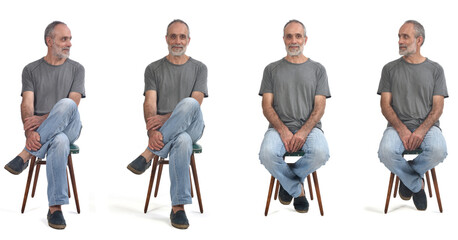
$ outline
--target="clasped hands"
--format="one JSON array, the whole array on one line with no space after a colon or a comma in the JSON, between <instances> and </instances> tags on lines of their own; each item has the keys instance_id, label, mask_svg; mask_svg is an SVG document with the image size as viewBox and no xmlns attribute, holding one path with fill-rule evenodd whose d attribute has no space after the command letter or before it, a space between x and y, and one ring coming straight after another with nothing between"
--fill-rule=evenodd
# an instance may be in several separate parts
<instances>
[{"instance_id":1,"label":"clasped hands","mask_svg":"<svg viewBox=\"0 0 458 240\"><path fill-rule=\"evenodd\" d=\"M286 151L291 153L296 152L300 150L304 144L308 135L305 131L300 130L298 131L294 134L290 131L289 130L285 130L280 133L280 136L285 147Z\"/></svg>"},{"instance_id":2,"label":"clasped hands","mask_svg":"<svg viewBox=\"0 0 458 240\"><path fill-rule=\"evenodd\" d=\"M24 119L23 127L24 127L26 138L26 148L31 151L36 151L40 149L41 145L40 141L41 139L39 134L35 131L42 123L46 118L48 116L37 116L33 115L35 116L28 117Z\"/></svg>"},{"instance_id":3,"label":"clasped hands","mask_svg":"<svg viewBox=\"0 0 458 240\"><path fill-rule=\"evenodd\" d=\"M162 115L156 115L151 117L147 118L146 124L146 128L148 132L149 139L148 146L149 148L157 151L163 148L163 146L164 146L162 133L158 131L159 128L163 126L163 125L167 119L168 118Z\"/></svg>"}]
</instances>

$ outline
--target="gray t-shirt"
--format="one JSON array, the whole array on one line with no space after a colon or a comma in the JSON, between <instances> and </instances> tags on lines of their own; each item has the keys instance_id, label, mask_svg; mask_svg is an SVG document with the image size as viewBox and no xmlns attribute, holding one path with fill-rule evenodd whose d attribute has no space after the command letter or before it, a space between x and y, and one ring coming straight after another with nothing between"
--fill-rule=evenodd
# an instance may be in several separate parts
<instances>
[{"instance_id":1,"label":"gray t-shirt","mask_svg":"<svg viewBox=\"0 0 458 240\"><path fill-rule=\"evenodd\" d=\"M179 65L172 64L165 57L148 65L145 71L145 89L144 93L149 90L155 90L157 93L157 114L163 115L172 112L177 104L184 98L191 97L192 92L197 91L204 93L204 97L208 97L207 82L207 67L202 63L190 57L185 64Z\"/></svg>"},{"instance_id":2,"label":"gray t-shirt","mask_svg":"<svg viewBox=\"0 0 458 240\"><path fill-rule=\"evenodd\" d=\"M270 64L265 68L259 94L261 96L265 93L274 93L274 98L273 107L282 122L293 132L299 130L306 122L313 110L314 106L314 100L316 95L322 95L327 98L331 97L328 84L328 80L325 68L319 63L309 59L305 63L299 64L288 62L285 58ZM314 127L321 128L321 121ZM270 123L268 127L273 127Z\"/></svg>"},{"instance_id":3,"label":"gray t-shirt","mask_svg":"<svg viewBox=\"0 0 458 240\"><path fill-rule=\"evenodd\" d=\"M54 105L60 100L68 97L70 92L79 92L85 99L85 90L84 83L85 71L83 66L77 62L70 59L68 59L62 64L57 66L49 64L42 58L29 64L23 69L22 78L22 90L21 95L26 91L30 91L34 92L34 115L43 115L49 113Z\"/></svg>"},{"instance_id":4,"label":"gray t-shirt","mask_svg":"<svg viewBox=\"0 0 458 240\"><path fill-rule=\"evenodd\" d=\"M383 69L377 94L381 95L382 92L391 92L392 96L392 104L393 109L401 121L412 131L420 126L426 118L432 109L433 99L433 95L440 95L446 98L448 97L446 82L443 69L439 64L428 59L422 63L418 64L413 64L406 62L402 57L385 65ZM434 124L439 128L439 120ZM387 126L391 126L389 122Z\"/></svg>"}]
</instances>

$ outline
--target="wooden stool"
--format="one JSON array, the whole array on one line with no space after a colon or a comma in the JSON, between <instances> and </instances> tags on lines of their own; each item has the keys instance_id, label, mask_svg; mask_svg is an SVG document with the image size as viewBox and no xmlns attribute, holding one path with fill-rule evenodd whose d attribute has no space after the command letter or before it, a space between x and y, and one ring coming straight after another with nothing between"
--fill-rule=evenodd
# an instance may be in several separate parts
<instances>
[{"instance_id":1,"label":"wooden stool","mask_svg":"<svg viewBox=\"0 0 458 240\"><path fill-rule=\"evenodd\" d=\"M28 176L24 196L21 213L24 213L25 208L27 200L29 190L35 165L36 165L36 168L34 180L31 197L33 198L35 194L36 187L40 169L41 165L46 165L46 161L42 159L38 158L37 161L35 156L32 156ZM68 156L68 169L70 173L75 201L78 215L80 213L80 209L78 196L77 189L74 172L71 154L79 154L79 147L74 144L70 144L70 152ZM69 184L68 177L68 170L67 172L67 178L68 192L69 198L71 197Z\"/></svg>"},{"instance_id":2,"label":"wooden stool","mask_svg":"<svg viewBox=\"0 0 458 240\"><path fill-rule=\"evenodd\" d=\"M153 184L157 166L159 165L158 174L156 182L156 186L154 196L155 198L157 195L159 186L162 172L163 164L169 164L169 161L161 157L155 155L153 161L151 175L148 189L147 196L144 209L144 213L146 213L148 208L149 203ZM193 144L193 152L191 156L190 164L192 172L192 176L193 176L198 200L200 211L203 214L203 208L201 198L200 190L195 162L194 153L202 153L202 147L198 144ZM190 173L191 189L191 195L193 198L192 184L191 175Z\"/></svg>"},{"instance_id":3,"label":"wooden stool","mask_svg":"<svg viewBox=\"0 0 458 240\"><path fill-rule=\"evenodd\" d=\"M319 186L318 179L316 171L311 174L313 177L314 184L320 210L321 215L323 216L324 214L321 198ZM266 206L265 211L265 216L269 215L268 214L271 198L275 179L272 175L269 187ZM288 152L283 156L283 160L286 157L290 157L295 156L300 157L304 155L304 154L303 150L292 153L288 153ZM313 200L313 194L311 181L310 176L309 174L307 177L308 186L310 195L310 199ZM274 195L274 200L276 200L278 195L280 182L277 179ZM292 165L292 163L288 163L288 165Z\"/></svg>"},{"instance_id":4,"label":"wooden stool","mask_svg":"<svg viewBox=\"0 0 458 240\"><path fill-rule=\"evenodd\" d=\"M442 213L443 211L441 201L437 179L436 175L435 168L433 168L430 170L432 177L434 186L437 200L440 212ZM385 215L387 213L390 200L390 197L392 189L393 182L395 174L394 173L390 173L390 177L387 195L385 207L384 211ZM422 149L416 149L411 151L407 151L407 150L402 153L402 156L407 155L417 155L422 153ZM427 171L425 175L426 175L427 185L429 193L430 198L432 198L432 193L430 181L429 172ZM400 180L398 176L396 176L395 185L393 196L393 198L396 198L398 188Z\"/></svg>"}]
</instances>

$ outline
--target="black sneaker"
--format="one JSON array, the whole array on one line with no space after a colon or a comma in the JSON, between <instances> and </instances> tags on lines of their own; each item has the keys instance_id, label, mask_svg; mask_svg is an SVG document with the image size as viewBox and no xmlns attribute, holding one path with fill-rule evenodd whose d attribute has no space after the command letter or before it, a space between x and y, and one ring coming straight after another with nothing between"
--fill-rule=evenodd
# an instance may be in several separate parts
<instances>
[{"instance_id":1,"label":"black sneaker","mask_svg":"<svg viewBox=\"0 0 458 240\"><path fill-rule=\"evenodd\" d=\"M146 162L146 159L142 156L141 155L138 157L127 166L127 168L135 174L139 174L138 175L143 173L151 166L151 162L153 161Z\"/></svg>"},{"instance_id":2,"label":"black sneaker","mask_svg":"<svg viewBox=\"0 0 458 240\"><path fill-rule=\"evenodd\" d=\"M23 160L20 156L16 156L16 157L7 164L6 164L4 168L11 173L15 175L17 175L19 174L28 167L29 163L29 160L25 162Z\"/></svg>"},{"instance_id":3,"label":"black sneaker","mask_svg":"<svg viewBox=\"0 0 458 240\"><path fill-rule=\"evenodd\" d=\"M175 213L174 213L172 209L170 216L172 226L179 229L186 229L189 227L189 223L184 210L180 210Z\"/></svg>"},{"instance_id":4,"label":"black sneaker","mask_svg":"<svg viewBox=\"0 0 458 240\"><path fill-rule=\"evenodd\" d=\"M309 204L305 196L305 195L303 196L299 196L301 197L294 198L294 202L293 204L296 211L302 213L307 213L309 208Z\"/></svg>"},{"instance_id":5,"label":"black sneaker","mask_svg":"<svg viewBox=\"0 0 458 240\"><path fill-rule=\"evenodd\" d=\"M58 210L56 210L52 215L48 209L47 220L48 218L48 225L52 228L62 230L60 229L65 229L66 225L65 219L64 219L62 211Z\"/></svg>"},{"instance_id":6,"label":"black sneaker","mask_svg":"<svg viewBox=\"0 0 458 240\"><path fill-rule=\"evenodd\" d=\"M408 188L404 185L402 181L400 181L399 190L399 197L400 195L401 199L406 200L410 200L412 196L413 192Z\"/></svg>"},{"instance_id":7,"label":"black sneaker","mask_svg":"<svg viewBox=\"0 0 458 240\"><path fill-rule=\"evenodd\" d=\"M417 193L413 193L413 201L416 208L421 211L426 210L427 206L427 198L424 189L422 189Z\"/></svg>"},{"instance_id":8,"label":"black sneaker","mask_svg":"<svg viewBox=\"0 0 458 240\"><path fill-rule=\"evenodd\" d=\"M292 200L292 196L280 185L279 193L278 197L280 202L284 205L288 205L290 204Z\"/></svg>"}]
</instances>

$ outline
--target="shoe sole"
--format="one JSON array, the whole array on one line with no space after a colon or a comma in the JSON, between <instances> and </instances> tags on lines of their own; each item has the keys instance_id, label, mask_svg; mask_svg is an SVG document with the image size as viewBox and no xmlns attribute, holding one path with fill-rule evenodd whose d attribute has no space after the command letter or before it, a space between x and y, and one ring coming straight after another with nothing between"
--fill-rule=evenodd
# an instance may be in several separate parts
<instances>
[{"instance_id":1,"label":"shoe sole","mask_svg":"<svg viewBox=\"0 0 458 240\"><path fill-rule=\"evenodd\" d=\"M307 213L308 212L308 208L307 210L299 210L295 209L297 212L302 213Z\"/></svg>"},{"instance_id":2,"label":"shoe sole","mask_svg":"<svg viewBox=\"0 0 458 240\"><path fill-rule=\"evenodd\" d=\"M179 224L171 223L173 227L180 229L186 229L190 226L189 225L185 225Z\"/></svg>"},{"instance_id":3,"label":"shoe sole","mask_svg":"<svg viewBox=\"0 0 458 240\"><path fill-rule=\"evenodd\" d=\"M292 202L290 200L289 202L283 201L279 198L280 203L284 205L288 205Z\"/></svg>"},{"instance_id":4,"label":"shoe sole","mask_svg":"<svg viewBox=\"0 0 458 240\"><path fill-rule=\"evenodd\" d=\"M53 224L48 222L48 224L51 228L60 230L65 229L66 225L59 225Z\"/></svg>"},{"instance_id":5,"label":"shoe sole","mask_svg":"<svg viewBox=\"0 0 458 240\"><path fill-rule=\"evenodd\" d=\"M403 200L407 201L411 199L412 197L413 196L408 197L402 196L404 195L399 194L400 198Z\"/></svg>"},{"instance_id":6,"label":"shoe sole","mask_svg":"<svg viewBox=\"0 0 458 240\"><path fill-rule=\"evenodd\" d=\"M60 230L65 229L66 226L64 225L60 225L49 223L48 224L49 226L55 229L56 229Z\"/></svg>"},{"instance_id":7,"label":"shoe sole","mask_svg":"<svg viewBox=\"0 0 458 240\"><path fill-rule=\"evenodd\" d=\"M144 171L142 172L138 171L129 165L127 167L128 171L129 170L133 173L138 175L142 175L140 174L144 173Z\"/></svg>"},{"instance_id":8,"label":"shoe sole","mask_svg":"<svg viewBox=\"0 0 458 240\"><path fill-rule=\"evenodd\" d=\"M14 175L18 175L23 172L21 171L22 172L17 172L10 168L9 166L5 165L5 167L4 168L9 172Z\"/></svg>"}]
</instances>

